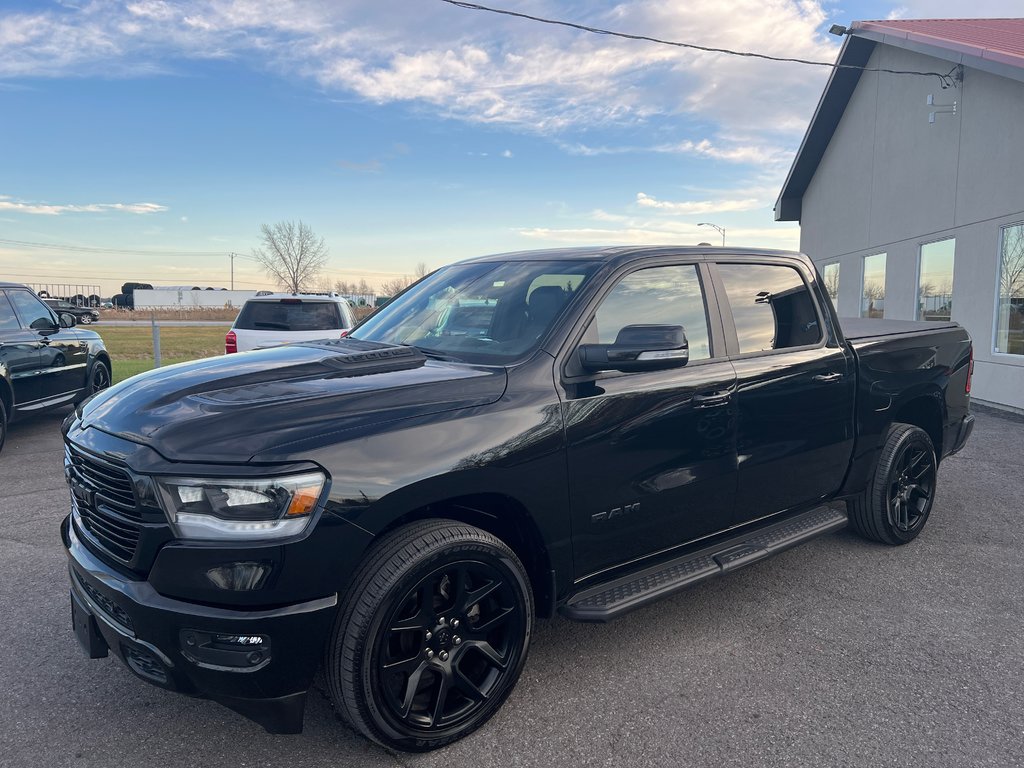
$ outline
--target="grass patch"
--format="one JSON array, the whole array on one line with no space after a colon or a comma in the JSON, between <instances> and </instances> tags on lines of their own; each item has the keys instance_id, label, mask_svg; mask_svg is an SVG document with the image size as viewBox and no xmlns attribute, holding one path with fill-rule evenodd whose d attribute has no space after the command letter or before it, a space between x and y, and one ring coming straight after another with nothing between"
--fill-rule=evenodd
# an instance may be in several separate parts
<instances>
[{"instance_id":1,"label":"grass patch","mask_svg":"<svg viewBox=\"0 0 1024 768\"><path fill-rule=\"evenodd\" d=\"M118 382L154 367L152 332L151 325L137 327L94 327L103 339L113 362L113 383ZM200 326L196 327L164 326L160 328L161 351L161 364L165 365L221 355L224 351L224 336L229 329L225 326Z\"/></svg>"},{"instance_id":2,"label":"grass patch","mask_svg":"<svg viewBox=\"0 0 1024 768\"><path fill-rule=\"evenodd\" d=\"M154 368L154 360L151 358L147 360L113 360L112 384L116 384L126 379ZM188 361L187 359L167 359L162 356L161 365L165 366Z\"/></svg>"}]
</instances>

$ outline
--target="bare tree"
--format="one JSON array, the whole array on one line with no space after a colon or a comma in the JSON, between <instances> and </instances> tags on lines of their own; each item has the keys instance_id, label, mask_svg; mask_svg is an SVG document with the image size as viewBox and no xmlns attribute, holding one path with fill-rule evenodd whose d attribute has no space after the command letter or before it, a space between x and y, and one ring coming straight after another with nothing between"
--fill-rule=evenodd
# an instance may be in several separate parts
<instances>
[{"instance_id":1,"label":"bare tree","mask_svg":"<svg viewBox=\"0 0 1024 768\"><path fill-rule=\"evenodd\" d=\"M1002 257L1000 285L1000 292L1003 300L1022 297L1024 293L1024 227L1009 227L1004 230L1004 237Z\"/></svg>"},{"instance_id":2,"label":"bare tree","mask_svg":"<svg viewBox=\"0 0 1024 768\"><path fill-rule=\"evenodd\" d=\"M827 265L824 271L824 279L826 290L829 296L834 300L838 299L839 281L839 269L829 269L831 265Z\"/></svg>"},{"instance_id":3,"label":"bare tree","mask_svg":"<svg viewBox=\"0 0 1024 768\"><path fill-rule=\"evenodd\" d=\"M262 246L252 250L253 258L262 265L269 277L275 280L287 290L296 293L317 285L318 279L328 260L328 250L323 238L315 235L309 226L301 222L281 221L272 226L263 224L260 229Z\"/></svg>"},{"instance_id":4,"label":"bare tree","mask_svg":"<svg viewBox=\"0 0 1024 768\"><path fill-rule=\"evenodd\" d=\"M407 288L413 283L429 274L429 269L424 262L418 262L415 268L414 276L405 275L385 281L381 284L381 294L388 297L393 296Z\"/></svg>"},{"instance_id":5,"label":"bare tree","mask_svg":"<svg viewBox=\"0 0 1024 768\"><path fill-rule=\"evenodd\" d=\"M382 295L390 297L396 295L412 284L413 279L407 276L398 277L385 281L381 285L381 291Z\"/></svg>"}]
</instances>

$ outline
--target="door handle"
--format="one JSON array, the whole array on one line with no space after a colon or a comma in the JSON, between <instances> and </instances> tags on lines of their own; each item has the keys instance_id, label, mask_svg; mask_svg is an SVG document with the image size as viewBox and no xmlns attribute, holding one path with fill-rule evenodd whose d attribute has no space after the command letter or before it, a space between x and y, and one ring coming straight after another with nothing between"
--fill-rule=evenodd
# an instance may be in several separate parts
<instances>
[{"instance_id":1,"label":"door handle","mask_svg":"<svg viewBox=\"0 0 1024 768\"><path fill-rule=\"evenodd\" d=\"M694 396L693 400L696 408L706 408L715 407L728 404L731 400L732 393L728 390L701 393Z\"/></svg>"},{"instance_id":2,"label":"door handle","mask_svg":"<svg viewBox=\"0 0 1024 768\"><path fill-rule=\"evenodd\" d=\"M843 373L833 372L828 374L821 374L813 376L812 380L816 382L828 383L837 382L843 379Z\"/></svg>"}]
</instances>

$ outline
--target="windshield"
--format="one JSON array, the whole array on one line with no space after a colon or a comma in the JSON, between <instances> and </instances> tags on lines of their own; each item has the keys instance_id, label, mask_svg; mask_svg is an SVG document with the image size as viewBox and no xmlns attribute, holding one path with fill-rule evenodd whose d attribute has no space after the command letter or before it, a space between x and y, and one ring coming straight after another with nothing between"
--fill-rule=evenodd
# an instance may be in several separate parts
<instances>
[{"instance_id":1,"label":"windshield","mask_svg":"<svg viewBox=\"0 0 1024 768\"><path fill-rule=\"evenodd\" d=\"M482 262L448 267L433 273L370 317L352 334L353 338L394 344L413 345L427 352L475 363L505 364L535 349L575 293L595 269L594 262L518 262Z\"/></svg>"}]
</instances>

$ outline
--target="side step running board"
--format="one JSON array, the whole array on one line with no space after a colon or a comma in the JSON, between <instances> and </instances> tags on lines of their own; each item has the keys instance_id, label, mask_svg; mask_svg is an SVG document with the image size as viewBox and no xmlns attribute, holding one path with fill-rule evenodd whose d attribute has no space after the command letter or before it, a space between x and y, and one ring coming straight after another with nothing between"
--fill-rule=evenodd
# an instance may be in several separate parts
<instances>
[{"instance_id":1,"label":"side step running board","mask_svg":"<svg viewBox=\"0 0 1024 768\"><path fill-rule=\"evenodd\" d=\"M677 559L584 591L573 596L559 611L569 619L580 621L605 622L705 579L731 571L766 558L810 539L845 527L848 520L844 505L821 507L755 530L748 530L727 540Z\"/></svg>"}]
</instances>

